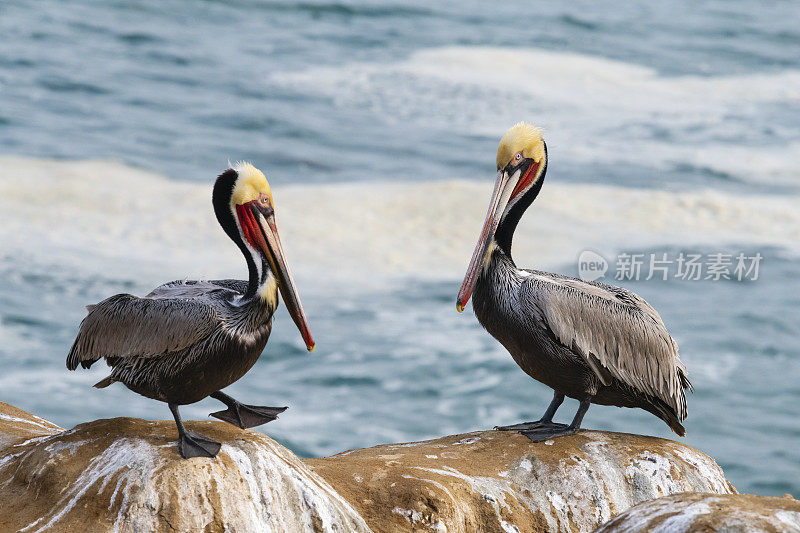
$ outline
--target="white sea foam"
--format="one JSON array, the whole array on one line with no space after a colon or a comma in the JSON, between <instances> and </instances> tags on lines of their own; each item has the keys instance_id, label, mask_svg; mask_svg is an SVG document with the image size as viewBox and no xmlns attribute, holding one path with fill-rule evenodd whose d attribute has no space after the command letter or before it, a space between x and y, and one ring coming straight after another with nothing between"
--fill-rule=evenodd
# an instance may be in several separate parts
<instances>
[{"instance_id":1,"label":"white sea foam","mask_svg":"<svg viewBox=\"0 0 800 533\"><path fill-rule=\"evenodd\" d=\"M800 144L795 133L782 131L765 109L774 104L796 106L800 101L800 71L721 76L663 76L649 68L599 57L534 49L462 46L425 49L394 63L352 63L336 67L322 67L300 72L272 74L271 80L299 91L330 96L336 105L370 110L377 117L388 122L409 120L460 133L496 137L521 118L545 126L549 145L561 160L610 163L623 162L654 168L673 168L677 163L722 172L742 180L799 183L800 171L797 165ZM762 138L760 130L776 131L778 139Z\"/></svg>"},{"instance_id":2,"label":"white sea foam","mask_svg":"<svg viewBox=\"0 0 800 533\"><path fill-rule=\"evenodd\" d=\"M0 210L3 214L0 235L4 255L36 265L53 265L68 273L100 274L126 279L164 281L168 278L192 277L243 276L245 272L240 254L217 225L210 203L212 172L207 183L186 183L112 162L87 161L66 162L2 156L0 164ZM291 268L308 283L315 279L350 278L362 283L381 283L389 277L408 276L455 279L462 275L478 235L491 190L492 179L483 182L453 181L418 183L355 183L328 185L274 185L278 223ZM670 245L776 245L797 252L800 244L800 216L796 196L744 196L715 191L677 192L627 189L615 186L562 184L551 179L521 224L515 240L515 257L521 265L550 268L574 262L580 250L589 247L607 253L624 248Z\"/></svg>"}]
</instances>

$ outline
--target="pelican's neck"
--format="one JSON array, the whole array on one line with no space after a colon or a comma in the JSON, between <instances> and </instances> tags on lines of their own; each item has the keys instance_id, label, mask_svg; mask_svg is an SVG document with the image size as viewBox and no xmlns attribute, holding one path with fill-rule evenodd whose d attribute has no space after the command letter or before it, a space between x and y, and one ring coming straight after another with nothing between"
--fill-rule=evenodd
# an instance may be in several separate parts
<instances>
[{"instance_id":1,"label":"pelican's neck","mask_svg":"<svg viewBox=\"0 0 800 533\"><path fill-rule=\"evenodd\" d=\"M237 170L228 169L217 178L212 196L212 202L215 214L220 225L225 232L241 251L246 261L248 270L248 284L245 293L241 296L236 298L234 304L241 305L252 303L259 305L272 306L273 311L277 304L277 283L269 267L265 255L246 243L242 235L242 229L236 215L236 208L231 200L238 176Z\"/></svg>"},{"instance_id":2,"label":"pelican's neck","mask_svg":"<svg viewBox=\"0 0 800 533\"><path fill-rule=\"evenodd\" d=\"M518 270L512 257L499 244L496 240L493 240L486 254L478 280L484 283L487 282L491 283L494 276L499 272L503 273Z\"/></svg>"},{"instance_id":3,"label":"pelican's neck","mask_svg":"<svg viewBox=\"0 0 800 533\"><path fill-rule=\"evenodd\" d=\"M515 301L520 278L517 274L518 270L511 257L497 244L493 241L488 251L475 285L472 297L473 307L476 316L481 324L494 335L495 328L491 325L497 322L498 317L506 316Z\"/></svg>"},{"instance_id":4,"label":"pelican's neck","mask_svg":"<svg viewBox=\"0 0 800 533\"><path fill-rule=\"evenodd\" d=\"M514 233L522 216L538 195L542 187L547 169L546 148L545 146L545 164L537 181L509 210L501 220L499 224L494 237L494 241L500 250L511 259L511 250Z\"/></svg>"},{"instance_id":5,"label":"pelican's neck","mask_svg":"<svg viewBox=\"0 0 800 533\"><path fill-rule=\"evenodd\" d=\"M263 261L247 246L240 246L248 267L248 284L246 292L242 297L242 300L250 300L256 295L260 282L262 266Z\"/></svg>"},{"instance_id":6,"label":"pelican's neck","mask_svg":"<svg viewBox=\"0 0 800 533\"><path fill-rule=\"evenodd\" d=\"M264 256L250 247L246 245L242 250L244 256L247 263L249 276L247 289L244 295L239 300L240 304L253 303L259 305L265 305L273 310L277 307L278 293L278 283Z\"/></svg>"}]
</instances>

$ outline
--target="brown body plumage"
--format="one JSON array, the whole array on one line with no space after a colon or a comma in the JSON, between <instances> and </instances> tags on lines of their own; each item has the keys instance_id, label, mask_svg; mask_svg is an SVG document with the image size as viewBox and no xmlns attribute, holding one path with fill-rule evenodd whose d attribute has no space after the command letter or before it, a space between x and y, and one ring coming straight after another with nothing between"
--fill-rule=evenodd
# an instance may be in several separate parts
<instances>
[{"instance_id":1,"label":"brown body plumage","mask_svg":"<svg viewBox=\"0 0 800 533\"><path fill-rule=\"evenodd\" d=\"M119 381L135 392L156 400L182 405L196 402L240 379L255 363L266 345L271 329L271 321L277 299L255 299L244 305L233 305L246 292L247 280L217 280L208 282L176 281L162 285L143 298L127 294L115 295L93 306L81 325L79 333L68 356L67 367L72 370L80 364L86 369L103 356L112 370L111 375L97 384L98 389Z\"/></svg>"},{"instance_id":2,"label":"brown body plumage","mask_svg":"<svg viewBox=\"0 0 800 533\"><path fill-rule=\"evenodd\" d=\"M185 430L177 406L196 402L208 396L219 399L229 408L211 415L244 428L272 421L285 409L241 404L219 390L241 378L257 361L269 338L272 316L277 306L280 292L310 351L314 346L302 308L286 264L275 224L272 194L264 175L250 164L242 164L221 174L214 185L213 202L217 220L245 256L249 273L249 280L178 281L161 285L143 298L121 293L90 307L67 358L67 366L71 371L80 366L87 368L103 357L111 368L111 375L94 385L100 389L118 381L143 396L168 403L178 424L180 453L185 457L203 456L214 457L220 444Z\"/></svg>"},{"instance_id":3,"label":"brown body plumage","mask_svg":"<svg viewBox=\"0 0 800 533\"><path fill-rule=\"evenodd\" d=\"M511 256L513 234L522 215L541 190L547 167L547 150L539 130L521 122L505 134L498 149L498 168L497 181L483 230L458 297L457 306L461 311L471 296L477 319L510 353L519 366L530 376L554 389L554 398L542 420L499 428L520 430L535 441L572 433L578 429L590 403L642 408L661 418L680 436L686 433L681 423L687 416L685 389L691 388L685 367L679 360L677 345L667 331L658 313L641 297L625 289L544 272L518 269ZM570 426L552 423L552 417L566 395L582 402Z\"/></svg>"}]
</instances>

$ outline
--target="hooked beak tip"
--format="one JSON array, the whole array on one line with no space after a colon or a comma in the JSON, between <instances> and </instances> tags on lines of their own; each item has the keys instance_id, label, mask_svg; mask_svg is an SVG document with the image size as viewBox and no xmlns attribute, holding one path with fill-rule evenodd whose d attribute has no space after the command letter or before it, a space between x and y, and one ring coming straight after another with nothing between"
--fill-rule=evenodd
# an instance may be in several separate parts
<instances>
[{"instance_id":1,"label":"hooked beak tip","mask_svg":"<svg viewBox=\"0 0 800 533\"><path fill-rule=\"evenodd\" d=\"M457 301L456 306L458 313L463 313L464 307L460 301Z\"/></svg>"},{"instance_id":2,"label":"hooked beak tip","mask_svg":"<svg viewBox=\"0 0 800 533\"><path fill-rule=\"evenodd\" d=\"M307 351L310 353L314 351L315 349L315 344L313 343L309 345L307 345Z\"/></svg>"}]
</instances>

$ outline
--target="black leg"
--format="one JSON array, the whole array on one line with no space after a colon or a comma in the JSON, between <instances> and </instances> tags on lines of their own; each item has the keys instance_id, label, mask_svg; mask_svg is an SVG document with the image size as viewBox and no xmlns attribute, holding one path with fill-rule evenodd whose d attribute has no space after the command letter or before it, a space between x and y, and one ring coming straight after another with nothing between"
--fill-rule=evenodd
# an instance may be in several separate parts
<instances>
[{"instance_id":1,"label":"black leg","mask_svg":"<svg viewBox=\"0 0 800 533\"><path fill-rule=\"evenodd\" d=\"M521 433L529 438L533 442L539 442L558 437L575 434L579 429L584 416L590 406L592 397L588 397L580 402L580 405L570 425L559 428L551 426L520 431Z\"/></svg>"},{"instance_id":2,"label":"black leg","mask_svg":"<svg viewBox=\"0 0 800 533\"><path fill-rule=\"evenodd\" d=\"M288 407L273 407L246 405L239 402L221 391L218 391L211 394L210 396L224 403L228 408L225 410L212 413L209 415L224 421L243 429L254 427L277 419L279 414L286 410Z\"/></svg>"},{"instance_id":3,"label":"black leg","mask_svg":"<svg viewBox=\"0 0 800 533\"><path fill-rule=\"evenodd\" d=\"M546 411L539 421L529 422L506 426L499 426L495 427L496 430L507 431L519 431L547 427L557 427L564 428L568 427L564 424L553 423L552 419L555 413L564 400L564 395L556 391L553 398Z\"/></svg>"},{"instance_id":4,"label":"black leg","mask_svg":"<svg viewBox=\"0 0 800 533\"><path fill-rule=\"evenodd\" d=\"M178 408L176 404L168 403L169 407L172 412L174 418L177 426L179 436L178 443L178 449L181 456L185 459L193 457L207 457L212 458L216 456L221 446L219 443L208 438L186 429L183 424Z\"/></svg>"}]
</instances>

